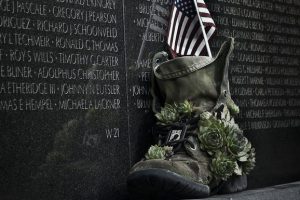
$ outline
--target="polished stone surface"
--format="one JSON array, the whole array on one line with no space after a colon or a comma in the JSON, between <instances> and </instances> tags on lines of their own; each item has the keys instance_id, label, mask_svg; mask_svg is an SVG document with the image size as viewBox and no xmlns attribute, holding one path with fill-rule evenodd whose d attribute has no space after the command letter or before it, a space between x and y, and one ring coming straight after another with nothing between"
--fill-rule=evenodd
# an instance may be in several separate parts
<instances>
[{"instance_id":1,"label":"polished stone surface","mask_svg":"<svg viewBox=\"0 0 300 200\"><path fill-rule=\"evenodd\" d=\"M218 195L208 198L200 199L203 200L300 200L300 182L295 182L291 183L285 184L258 189L248 190L238 193L223 195Z\"/></svg>"}]
</instances>

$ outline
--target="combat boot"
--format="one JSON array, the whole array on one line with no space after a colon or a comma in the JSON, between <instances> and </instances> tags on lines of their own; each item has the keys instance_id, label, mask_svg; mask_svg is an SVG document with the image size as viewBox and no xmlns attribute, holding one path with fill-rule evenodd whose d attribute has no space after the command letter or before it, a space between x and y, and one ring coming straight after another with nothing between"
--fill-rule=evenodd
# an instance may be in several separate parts
<instances>
[{"instance_id":1,"label":"combat boot","mask_svg":"<svg viewBox=\"0 0 300 200\"><path fill-rule=\"evenodd\" d=\"M229 114L235 115L240 111L231 98L228 77L229 58L233 48L234 41L232 37L222 45L219 52L215 58L200 56L186 56L168 60L168 55L164 52L157 53L154 57L153 62L153 76L151 93L153 97L153 110L156 115L158 122L154 129L154 133L157 140L156 145L150 147L144 159L134 165L131 170L127 180L128 189L132 197L138 199L177 199L200 198L206 197L217 192L223 184L225 179L219 179L214 177L211 166L212 160L209 155L210 151L204 151L201 147L199 124L201 127L201 115L208 112L217 114L219 109L225 107ZM242 187L237 190L231 188L222 190L224 191L234 192L246 187L245 183ZM187 108L189 112L182 112L182 108ZM248 146L247 152L250 151Z\"/></svg>"}]
</instances>

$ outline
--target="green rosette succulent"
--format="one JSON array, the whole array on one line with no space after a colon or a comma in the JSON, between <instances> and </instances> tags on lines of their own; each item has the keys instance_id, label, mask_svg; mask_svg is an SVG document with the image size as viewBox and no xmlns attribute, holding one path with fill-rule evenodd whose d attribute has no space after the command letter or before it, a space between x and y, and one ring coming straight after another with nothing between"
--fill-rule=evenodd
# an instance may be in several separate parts
<instances>
[{"instance_id":1,"label":"green rosette succulent","mask_svg":"<svg viewBox=\"0 0 300 200\"><path fill-rule=\"evenodd\" d=\"M202 150L208 153L211 159L211 170L217 180L226 180L234 174L239 175L247 174L254 168L255 164L255 150L251 146L251 144L248 140L243 134L243 132L238 126L230 115L229 111L225 106L224 111L218 114L214 113L205 112L200 115L198 138L200 142L200 146Z\"/></svg>"},{"instance_id":2,"label":"green rosette succulent","mask_svg":"<svg viewBox=\"0 0 300 200\"><path fill-rule=\"evenodd\" d=\"M226 138L227 147L229 154L235 158L237 160L238 164L235 172L236 172L237 175L248 174L255 166L255 150L252 146L248 139L241 134L237 133L233 134L235 135Z\"/></svg>"},{"instance_id":3,"label":"green rosette succulent","mask_svg":"<svg viewBox=\"0 0 300 200\"><path fill-rule=\"evenodd\" d=\"M227 108L230 110L231 114L235 116L236 115L240 112L240 110L238 106L233 103L234 104L228 104L229 107Z\"/></svg>"},{"instance_id":4,"label":"green rosette succulent","mask_svg":"<svg viewBox=\"0 0 300 200\"><path fill-rule=\"evenodd\" d=\"M169 156L173 154L172 153L173 147L168 146L164 146L152 145L149 149L145 156L145 157L147 160L156 159L165 159Z\"/></svg>"},{"instance_id":5,"label":"green rosette succulent","mask_svg":"<svg viewBox=\"0 0 300 200\"><path fill-rule=\"evenodd\" d=\"M187 100L186 100L183 102L178 104L177 109L178 113L183 116L188 116L188 117L192 115L193 110L193 106L192 103L191 103Z\"/></svg>"},{"instance_id":6,"label":"green rosette succulent","mask_svg":"<svg viewBox=\"0 0 300 200\"><path fill-rule=\"evenodd\" d=\"M212 159L211 166L211 170L217 180L220 179L225 181L231 176L232 176L236 168L236 162L231 158L226 156L226 154L220 152L216 154L216 156Z\"/></svg>"},{"instance_id":7,"label":"green rosette succulent","mask_svg":"<svg viewBox=\"0 0 300 200\"><path fill-rule=\"evenodd\" d=\"M185 118L190 117L192 116L193 110L193 105L187 100L183 102L178 104L175 103L171 104L167 104L162 108L160 112L155 114L156 119L157 117L158 123L158 124L165 125L169 125L179 121Z\"/></svg>"},{"instance_id":8,"label":"green rosette succulent","mask_svg":"<svg viewBox=\"0 0 300 200\"><path fill-rule=\"evenodd\" d=\"M251 148L248 154L248 157L246 161L242 162L241 161L241 165L240 163L243 174L247 174L246 175L250 173L250 171L252 171L255 166L256 161L255 156L255 149L253 148Z\"/></svg>"},{"instance_id":9,"label":"green rosette succulent","mask_svg":"<svg viewBox=\"0 0 300 200\"><path fill-rule=\"evenodd\" d=\"M229 153L233 156L237 157L241 157L245 156L250 149L249 148L249 144L251 149L251 145L247 138L242 135L242 134L231 131L229 135L226 138L226 142L228 150Z\"/></svg>"},{"instance_id":10,"label":"green rosette succulent","mask_svg":"<svg viewBox=\"0 0 300 200\"><path fill-rule=\"evenodd\" d=\"M222 122L221 120L215 119L217 118L208 112L205 112L200 115L199 128L198 138L200 142L200 146L202 150L207 151L208 154L212 155L216 152L222 150L225 144L226 128Z\"/></svg>"},{"instance_id":11,"label":"green rosette succulent","mask_svg":"<svg viewBox=\"0 0 300 200\"><path fill-rule=\"evenodd\" d=\"M200 118L202 121L206 121L212 118L213 116L211 113L206 111L207 112L204 112L200 114Z\"/></svg>"},{"instance_id":12,"label":"green rosette succulent","mask_svg":"<svg viewBox=\"0 0 300 200\"><path fill-rule=\"evenodd\" d=\"M200 134L198 134L198 137L200 141L200 147L201 149L206 151L211 155L217 151L222 149L224 145L224 139L223 132L216 126L211 126L207 127L200 127Z\"/></svg>"},{"instance_id":13,"label":"green rosette succulent","mask_svg":"<svg viewBox=\"0 0 300 200\"><path fill-rule=\"evenodd\" d=\"M176 104L173 106L169 104L166 104L165 107L162 108L160 112L155 114L155 116L158 120L160 124L164 125L168 125L173 123L179 120L180 115L179 114L176 108L177 108Z\"/></svg>"}]
</instances>

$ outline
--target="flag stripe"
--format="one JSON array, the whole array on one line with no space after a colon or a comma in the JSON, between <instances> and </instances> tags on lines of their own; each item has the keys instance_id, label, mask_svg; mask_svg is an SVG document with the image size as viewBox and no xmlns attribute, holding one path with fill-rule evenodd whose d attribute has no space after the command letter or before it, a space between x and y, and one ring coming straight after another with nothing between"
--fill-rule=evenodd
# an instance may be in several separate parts
<instances>
[{"instance_id":1,"label":"flag stripe","mask_svg":"<svg viewBox=\"0 0 300 200\"><path fill-rule=\"evenodd\" d=\"M201 18L204 24L205 23L214 23L213 19L211 18L205 17L201 17Z\"/></svg>"},{"instance_id":2,"label":"flag stripe","mask_svg":"<svg viewBox=\"0 0 300 200\"><path fill-rule=\"evenodd\" d=\"M172 46L172 49L175 49L175 43L178 30L180 19L181 21L182 12L177 12L179 11L176 12L177 18L176 23L174 29L174 36L176 37L173 37L171 48Z\"/></svg>"},{"instance_id":3,"label":"flag stripe","mask_svg":"<svg viewBox=\"0 0 300 200\"><path fill-rule=\"evenodd\" d=\"M175 42L175 44L174 49L178 47L177 46L179 42L180 33L182 32L183 24L185 17L183 14L180 18L179 22L179 26L180 28L176 35Z\"/></svg>"},{"instance_id":4,"label":"flag stripe","mask_svg":"<svg viewBox=\"0 0 300 200\"><path fill-rule=\"evenodd\" d=\"M173 33L172 35L174 23L169 23L171 24L168 26L170 26L169 30L168 41L169 46L171 43L171 39L172 41ZM171 21L172 22L174 21L176 12L177 9L173 7Z\"/></svg>"},{"instance_id":5,"label":"flag stripe","mask_svg":"<svg viewBox=\"0 0 300 200\"><path fill-rule=\"evenodd\" d=\"M186 17L187 18L187 22L185 28L184 27L184 32L183 32L180 45L179 50L180 51L176 51L181 55L183 55L183 53L181 53L182 51L185 40L187 38L188 30L189 32L189 27L191 27L191 23L195 20L191 20L190 18Z\"/></svg>"},{"instance_id":6,"label":"flag stripe","mask_svg":"<svg viewBox=\"0 0 300 200\"><path fill-rule=\"evenodd\" d=\"M185 50L184 55L187 55L189 49L192 42L195 38L194 38L196 34L200 28L200 24L199 24L198 20L195 21L197 21L194 26L192 31L188 39L188 41L187 46ZM196 19L198 18L196 17L195 17Z\"/></svg>"},{"instance_id":7,"label":"flag stripe","mask_svg":"<svg viewBox=\"0 0 300 200\"><path fill-rule=\"evenodd\" d=\"M183 42L183 47L181 51L181 55L184 55L185 51L187 47L187 43L190 37L192 31L195 25L198 21L195 17L192 21L192 22L189 28L185 37L184 44Z\"/></svg>"},{"instance_id":8,"label":"flag stripe","mask_svg":"<svg viewBox=\"0 0 300 200\"><path fill-rule=\"evenodd\" d=\"M199 7L198 9L198 13L199 11L201 15L201 13L205 13L209 14L209 13L208 9L203 7Z\"/></svg>"},{"instance_id":9,"label":"flag stripe","mask_svg":"<svg viewBox=\"0 0 300 200\"><path fill-rule=\"evenodd\" d=\"M202 33L202 31L200 27L197 29L197 33L196 31L195 35L192 40L190 44L190 47L188 49L187 55L192 55L192 52L197 42L197 41L201 41L199 40L198 39Z\"/></svg>"},{"instance_id":10,"label":"flag stripe","mask_svg":"<svg viewBox=\"0 0 300 200\"><path fill-rule=\"evenodd\" d=\"M204 3L202 3L198 2L197 5L199 7L207 8L206 4Z\"/></svg>"},{"instance_id":11,"label":"flag stripe","mask_svg":"<svg viewBox=\"0 0 300 200\"><path fill-rule=\"evenodd\" d=\"M180 47L182 42L181 42L183 37L184 31L185 33L187 29L186 28L187 24L188 26L188 17L185 16L183 19L184 19L182 25L182 27L180 33L178 42L176 46L176 52L179 52L180 51Z\"/></svg>"},{"instance_id":12,"label":"flag stripe","mask_svg":"<svg viewBox=\"0 0 300 200\"><path fill-rule=\"evenodd\" d=\"M197 45L195 45L195 47L193 49L191 54L194 55L199 56L199 53L195 53L197 52L197 48L198 49L202 50L200 52L202 51L204 46L205 46L205 41L203 40L197 40ZM210 28L208 27L205 28L205 33L207 33L208 32ZM203 47L201 46L204 45Z\"/></svg>"},{"instance_id":13,"label":"flag stripe","mask_svg":"<svg viewBox=\"0 0 300 200\"><path fill-rule=\"evenodd\" d=\"M203 39L197 50L195 53L195 55L200 55L201 52L205 46L205 42ZM207 35L208 41L210 39L215 31L215 27L211 27L207 33Z\"/></svg>"}]
</instances>

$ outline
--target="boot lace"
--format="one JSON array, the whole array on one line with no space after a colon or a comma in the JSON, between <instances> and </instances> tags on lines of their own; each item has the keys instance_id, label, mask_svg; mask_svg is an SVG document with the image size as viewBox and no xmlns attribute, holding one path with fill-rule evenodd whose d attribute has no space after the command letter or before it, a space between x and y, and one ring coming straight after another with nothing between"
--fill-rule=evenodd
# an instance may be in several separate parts
<instances>
[{"instance_id":1,"label":"boot lace","mask_svg":"<svg viewBox=\"0 0 300 200\"><path fill-rule=\"evenodd\" d=\"M190 136L196 136L195 130L198 128L198 122L200 118L201 117L194 117L182 119L181 121L172 124L166 125L156 125L153 131L153 132L156 136L157 139L158 137L158 145L165 146L172 146L173 148L174 153L175 153L182 150L182 144L186 143L190 143L189 144L191 148L195 148L194 144L187 138Z\"/></svg>"}]
</instances>

